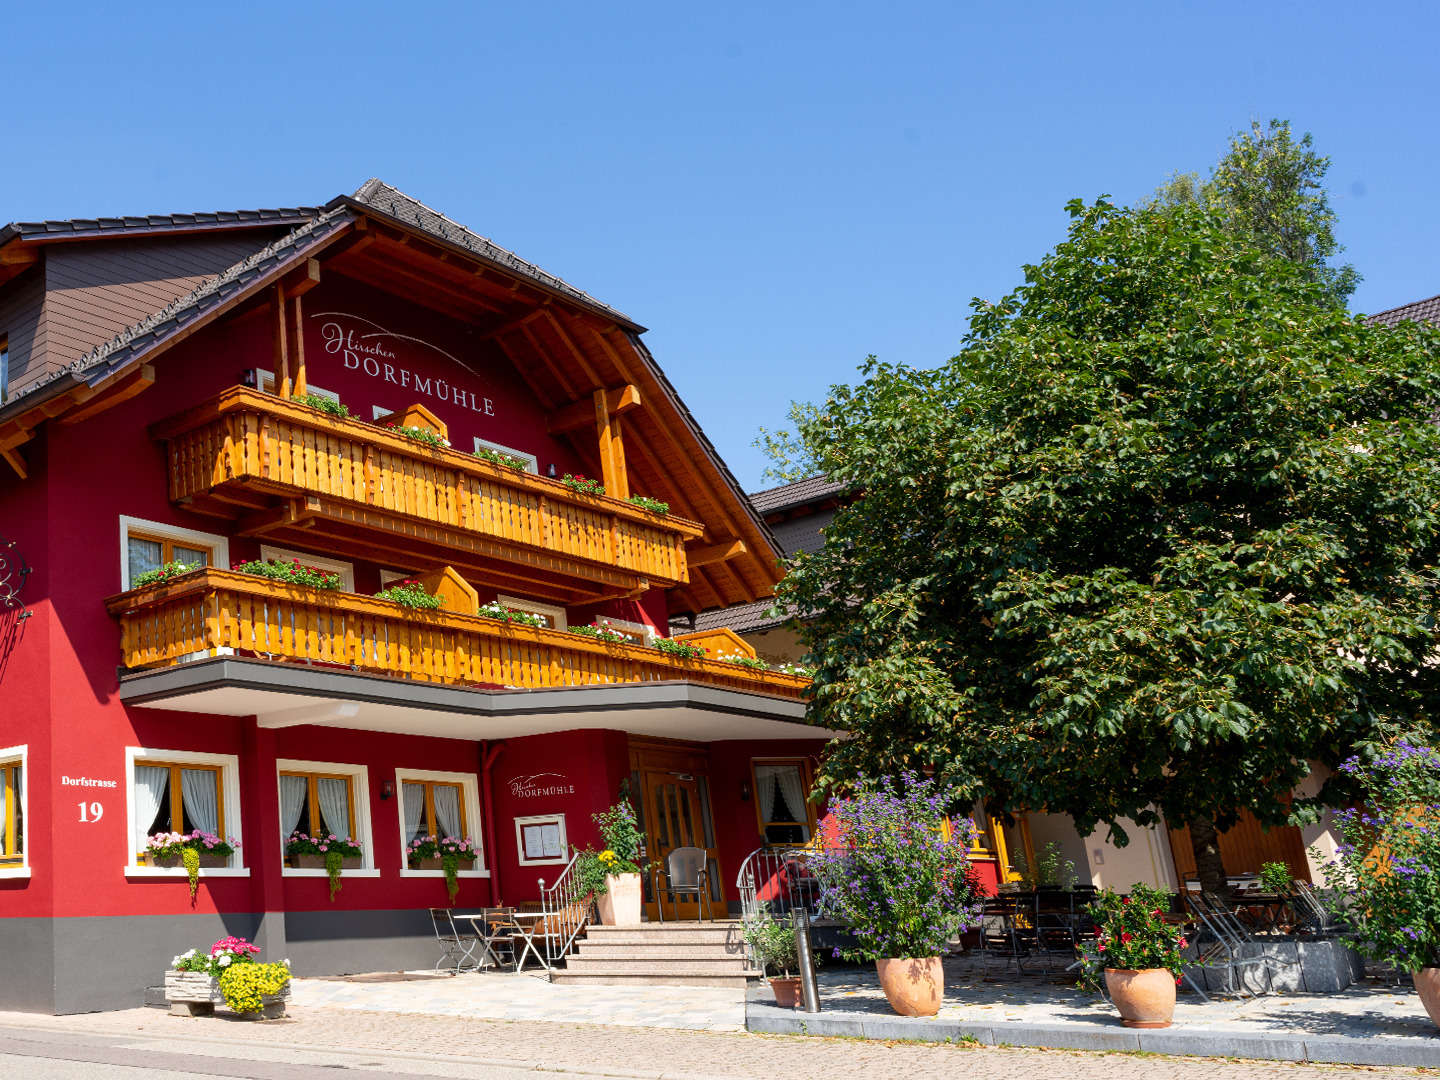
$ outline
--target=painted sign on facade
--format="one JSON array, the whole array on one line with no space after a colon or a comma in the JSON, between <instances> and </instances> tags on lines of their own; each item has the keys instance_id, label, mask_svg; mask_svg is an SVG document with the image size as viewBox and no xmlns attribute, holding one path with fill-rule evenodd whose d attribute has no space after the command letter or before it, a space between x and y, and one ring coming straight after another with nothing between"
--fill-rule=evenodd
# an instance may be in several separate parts
<instances>
[{"instance_id":1,"label":"painted sign on facade","mask_svg":"<svg viewBox=\"0 0 1440 1080\"><path fill-rule=\"evenodd\" d=\"M551 772L540 773L514 777L507 782L511 796L517 799L531 799L544 797L575 794L575 786L563 773Z\"/></svg>"},{"instance_id":2,"label":"painted sign on facade","mask_svg":"<svg viewBox=\"0 0 1440 1080\"><path fill-rule=\"evenodd\" d=\"M430 352L448 360L473 377L476 373L463 360L423 339L390 330L363 316L344 312L321 312L308 317L317 323L325 352L340 359L345 368L437 402L447 402L485 416L495 416L495 404L476 380L465 386L437 376L423 374L407 364L405 355L410 352Z\"/></svg>"}]
</instances>

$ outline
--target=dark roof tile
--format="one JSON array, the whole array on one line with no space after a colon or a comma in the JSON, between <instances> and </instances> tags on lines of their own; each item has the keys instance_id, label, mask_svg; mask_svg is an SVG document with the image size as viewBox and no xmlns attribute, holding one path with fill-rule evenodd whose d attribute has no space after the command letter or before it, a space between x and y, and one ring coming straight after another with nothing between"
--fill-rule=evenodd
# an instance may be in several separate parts
<instances>
[{"instance_id":1,"label":"dark roof tile","mask_svg":"<svg viewBox=\"0 0 1440 1080\"><path fill-rule=\"evenodd\" d=\"M844 486L821 475L812 477L753 493L747 496L757 512L764 514L822 500L839 494Z\"/></svg>"},{"instance_id":2,"label":"dark roof tile","mask_svg":"<svg viewBox=\"0 0 1440 1080\"><path fill-rule=\"evenodd\" d=\"M1374 314L1368 317L1367 321L1372 323L1393 326L1403 321L1425 321L1440 326L1440 294L1426 299L1417 301Z\"/></svg>"}]
</instances>

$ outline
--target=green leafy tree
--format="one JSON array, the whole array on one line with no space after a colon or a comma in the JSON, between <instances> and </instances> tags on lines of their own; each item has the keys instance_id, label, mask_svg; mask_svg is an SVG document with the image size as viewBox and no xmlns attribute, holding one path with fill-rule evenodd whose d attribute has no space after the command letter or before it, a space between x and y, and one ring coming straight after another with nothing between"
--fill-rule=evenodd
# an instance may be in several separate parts
<instances>
[{"instance_id":1,"label":"green leafy tree","mask_svg":"<svg viewBox=\"0 0 1440 1080\"><path fill-rule=\"evenodd\" d=\"M1217 213L1226 226L1250 242L1303 268L1306 274L1322 286L1338 306L1344 304L1362 279L1352 265L1333 266L1330 261L1344 250L1334 236L1335 215L1324 184L1331 160L1315 152L1310 132L1294 139L1288 121L1271 120L1267 128L1252 120L1250 130L1233 135L1229 149L1206 182L1193 173L1175 173L1155 193L1156 206L1203 206Z\"/></svg>"},{"instance_id":2,"label":"green leafy tree","mask_svg":"<svg viewBox=\"0 0 1440 1080\"><path fill-rule=\"evenodd\" d=\"M830 786L928 767L965 797L1072 815L1082 832L1107 823L1118 843L1127 842L1118 820L1190 826L1200 875L1213 888L1224 875L1215 835L1247 807L1265 824L1304 820L1341 793L1330 786L1314 801L1289 798L1316 761L1335 764L1400 730L1434 723L1440 683L1435 657L1440 513L1440 331L1411 324L1388 329L1351 318L1304 268L1239 238L1217 212L1197 205L1122 209L1072 202L1070 235L997 304L977 301L963 352L935 371L867 361L860 384L834 387L823 402L800 412L787 449L846 486L854 498L827 528L823 550L795 558L779 602L813 614L802 629L817 670L812 719L851 733L831 746L821 779Z\"/></svg>"}]
</instances>

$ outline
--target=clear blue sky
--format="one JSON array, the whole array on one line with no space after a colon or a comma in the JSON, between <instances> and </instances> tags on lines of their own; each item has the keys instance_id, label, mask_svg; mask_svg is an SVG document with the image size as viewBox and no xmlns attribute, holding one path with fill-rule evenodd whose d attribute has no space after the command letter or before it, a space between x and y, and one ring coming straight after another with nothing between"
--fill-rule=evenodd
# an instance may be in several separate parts
<instances>
[{"instance_id":1,"label":"clear blue sky","mask_svg":"<svg viewBox=\"0 0 1440 1080\"><path fill-rule=\"evenodd\" d=\"M780 425L789 400L812 398L851 376L866 353L928 366L956 352L972 296L998 297L1063 234L1065 200L1108 193L1125 202L1144 195L1173 170L1206 172L1249 119L1288 118L1334 160L1330 180L1347 257L1366 276L1352 306L1370 312L1440 292L1436 47L1440 18L1430 4L1278 3L1032 3L426 4L143 3L10 5L7 59L9 166L0 182L0 220L320 203L377 175L647 324L649 345L744 486L758 488L765 459L750 445L758 427Z\"/></svg>"}]
</instances>

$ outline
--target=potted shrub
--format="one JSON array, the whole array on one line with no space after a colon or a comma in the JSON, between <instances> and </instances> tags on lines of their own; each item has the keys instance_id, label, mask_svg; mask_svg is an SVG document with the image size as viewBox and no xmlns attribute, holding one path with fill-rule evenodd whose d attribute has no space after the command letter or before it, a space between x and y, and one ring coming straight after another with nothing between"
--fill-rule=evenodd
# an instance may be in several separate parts
<instances>
[{"instance_id":1,"label":"potted shrub","mask_svg":"<svg viewBox=\"0 0 1440 1080\"><path fill-rule=\"evenodd\" d=\"M1341 810L1334 818L1341 838L1334 861L1323 866L1328 906L1354 928L1354 947L1369 959L1410 972L1420 1000L1432 1022L1440 1026L1440 750L1422 739L1400 739L1365 763L1354 757L1339 768L1357 783L1362 809Z\"/></svg>"},{"instance_id":2,"label":"potted shrub","mask_svg":"<svg viewBox=\"0 0 1440 1080\"><path fill-rule=\"evenodd\" d=\"M628 802L621 801L603 812L592 815L605 841L605 848L599 852L589 849L578 853L576 870L583 891L594 894L603 925L638 925L642 920L643 896L641 875L644 869L638 863L641 837L634 811Z\"/></svg>"},{"instance_id":3,"label":"potted shrub","mask_svg":"<svg viewBox=\"0 0 1440 1080\"><path fill-rule=\"evenodd\" d=\"M907 772L896 781L862 783L853 795L832 799L824 828L831 845L810 859L820 886L818 905L820 916L837 920L850 929L855 945L837 951L853 961L874 961L889 1004L899 1015L935 1015L943 999L942 955L951 939L979 922L978 885L971 872L969 857L975 830L969 819L949 820L945 810L964 801L932 780Z\"/></svg>"},{"instance_id":4,"label":"potted shrub","mask_svg":"<svg viewBox=\"0 0 1440 1080\"><path fill-rule=\"evenodd\" d=\"M221 938L204 954L193 948L173 958L171 969L165 973L165 994L175 1015L211 1015L216 1004L223 1003L233 1011L251 1019L270 1019L283 1016L290 983L289 962L259 963L254 959L261 949L240 937Z\"/></svg>"},{"instance_id":5,"label":"potted shrub","mask_svg":"<svg viewBox=\"0 0 1440 1080\"><path fill-rule=\"evenodd\" d=\"M192 901L198 889L198 872L201 867L219 868L227 866L230 858L240 843L233 838L222 839L216 835L196 829L189 834L176 832L154 834L147 838L145 855L149 864L158 867L172 867L183 865L187 871Z\"/></svg>"},{"instance_id":6,"label":"potted shrub","mask_svg":"<svg viewBox=\"0 0 1440 1080\"><path fill-rule=\"evenodd\" d=\"M478 855L478 848L470 838L438 837L431 835L418 838L410 843L407 853L407 861L410 868L426 870L440 869L444 872L449 900L453 902L458 892L458 870L463 869L472 869Z\"/></svg>"},{"instance_id":7,"label":"potted shrub","mask_svg":"<svg viewBox=\"0 0 1440 1080\"><path fill-rule=\"evenodd\" d=\"M343 869L359 869L362 865L363 848L350 837L338 838L335 834L309 835L297 832L291 834L286 844L286 854L292 867L306 869L325 869L329 880L331 901L341 888L340 877Z\"/></svg>"},{"instance_id":8,"label":"potted shrub","mask_svg":"<svg viewBox=\"0 0 1440 1080\"><path fill-rule=\"evenodd\" d=\"M799 960L794 927L772 918L767 906L762 904L754 921L744 929L744 939L751 949L755 960L768 973L775 973L768 980L777 1005L796 1009L801 1003L801 978L790 973L798 971Z\"/></svg>"},{"instance_id":9,"label":"potted shrub","mask_svg":"<svg viewBox=\"0 0 1440 1080\"><path fill-rule=\"evenodd\" d=\"M1187 946L1183 925L1165 920L1174 894L1136 883L1127 897L1105 889L1087 909L1098 931L1095 940L1087 944L1083 958L1087 983L1096 984L1098 974L1103 971L1105 984L1125 1026L1137 1028L1163 1028L1171 1025L1184 959L1181 951Z\"/></svg>"}]
</instances>

